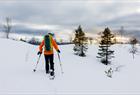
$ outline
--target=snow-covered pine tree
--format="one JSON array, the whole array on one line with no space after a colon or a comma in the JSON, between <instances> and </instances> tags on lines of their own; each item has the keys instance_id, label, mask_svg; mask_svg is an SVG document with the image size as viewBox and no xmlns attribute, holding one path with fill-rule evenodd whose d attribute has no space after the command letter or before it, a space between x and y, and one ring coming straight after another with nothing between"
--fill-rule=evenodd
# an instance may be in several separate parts
<instances>
[{"instance_id":1,"label":"snow-covered pine tree","mask_svg":"<svg viewBox=\"0 0 140 95\"><path fill-rule=\"evenodd\" d=\"M137 39L133 37L133 38L130 39L131 49L130 50L130 54L131 52L134 60L134 56L138 51L138 50L136 46L136 45L138 42L138 40Z\"/></svg>"},{"instance_id":2,"label":"snow-covered pine tree","mask_svg":"<svg viewBox=\"0 0 140 95\"><path fill-rule=\"evenodd\" d=\"M82 57L86 56L85 52L87 51L88 47L88 39L85 35L85 34L82 29L80 25L79 25L78 29L75 30L75 37L73 41L75 45L73 49L76 55L82 56Z\"/></svg>"},{"instance_id":3,"label":"snow-covered pine tree","mask_svg":"<svg viewBox=\"0 0 140 95\"><path fill-rule=\"evenodd\" d=\"M100 44L99 47L99 49L97 50L99 50L97 58L101 58L101 62L106 65L110 64L111 61L108 60L114 57L114 55L113 57L114 51L110 50L109 47L114 44L116 43L113 41L114 36L111 32L109 28L107 28L109 27L105 28L104 32L101 33L101 40L99 44Z\"/></svg>"}]
</instances>

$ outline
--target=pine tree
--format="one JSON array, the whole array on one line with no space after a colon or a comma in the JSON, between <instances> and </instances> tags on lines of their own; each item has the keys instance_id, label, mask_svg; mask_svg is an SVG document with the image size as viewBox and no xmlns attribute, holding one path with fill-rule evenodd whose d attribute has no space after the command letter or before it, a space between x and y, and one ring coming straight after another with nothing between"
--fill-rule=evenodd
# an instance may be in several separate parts
<instances>
[{"instance_id":1,"label":"pine tree","mask_svg":"<svg viewBox=\"0 0 140 95\"><path fill-rule=\"evenodd\" d=\"M135 38L131 38L130 41L131 46L130 53L132 53L133 57L134 60L134 56L138 51L138 50L136 46L136 45L138 42L139 41Z\"/></svg>"},{"instance_id":2,"label":"pine tree","mask_svg":"<svg viewBox=\"0 0 140 95\"><path fill-rule=\"evenodd\" d=\"M85 34L82 29L80 25L78 28L78 29L75 30L75 37L73 41L75 45L73 49L76 55L82 56L82 57L86 56L85 53L87 51L88 47L87 42L88 42L88 38L84 36L86 35Z\"/></svg>"},{"instance_id":3,"label":"pine tree","mask_svg":"<svg viewBox=\"0 0 140 95\"><path fill-rule=\"evenodd\" d=\"M110 64L111 61L109 59L113 58L114 56L113 57L114 51L110 50L109 47L114 44L114 41L113 40L114 36L111 32L109 28L105 28L104 32L101 33L101 40L99 44L100 44L99 47L98 51L99 50L98 54L100 56L97 56L97 58L101 58L101 62L106 65Z\"/></svg>"}]
</instances>

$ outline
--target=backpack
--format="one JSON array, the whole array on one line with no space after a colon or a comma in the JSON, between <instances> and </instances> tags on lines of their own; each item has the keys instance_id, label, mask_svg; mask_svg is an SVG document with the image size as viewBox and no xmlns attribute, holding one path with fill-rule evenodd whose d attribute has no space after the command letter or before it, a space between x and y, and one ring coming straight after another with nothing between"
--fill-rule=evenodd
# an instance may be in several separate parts
<instances>
[{"instance_id":1,"label":"backpack","mask_svg":"<svg viewBox=\"0 0 140 95\"><path fill-rule=\"evenodd\" d=\"M46 34L44 38L45 48L46 51L51 51L52 49L52 48L51 45L52 47L51 43L52 45L51 40L51 36L47 35Z\"/></svg>"}]
</instances>

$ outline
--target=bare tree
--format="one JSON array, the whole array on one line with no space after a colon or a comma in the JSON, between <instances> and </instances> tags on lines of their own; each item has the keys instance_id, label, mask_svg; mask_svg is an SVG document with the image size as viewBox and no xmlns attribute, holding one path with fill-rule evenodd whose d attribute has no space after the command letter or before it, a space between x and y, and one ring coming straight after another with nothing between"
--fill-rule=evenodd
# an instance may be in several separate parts
<instances>
[{"instance_id":1,"label":"bare tree","mask_svg":"<svg viewBox=\"0 0 140 95\"><path fill-rule=\"evenodd\" d=\"M124 31L124 27L122 25L119 32L119 33L122 38Z\"/></svg>"},{"instance_id":2,"label":"bare tree","mask_svg":"<svg viewBox=\"0 0 140 95\"><path fill-rule=\"evenodd\" d=\"M69 35L69 41L72 42L73 42L73 39L72 35Z\"/></svg>"},{"instance_id":3,"label":"bare tree","mask_svg":"<svg viewBox=\"0 0 140 95\"><path fill-rule=\"evenodd\" d=\"M124 32L124 28L125 27L121 26L119 33L121 40L121 45L123 43L122 40Z\"/></svg>"},{"instance_id":4,"label":"bare tree","mask_svg":"<svg viewBox=\"0 0 140 95\"><path fill-rule=\"evenodd\" d=\"M92 44L93 38L91 37L89 37L90 44Z\"/></svg>"},{"instance_id":5,"label":"bare tree","mask_svg":"<svg viewBox=\"0 0 140 95\"><path fill-rule=\"evenodd\" d=\"M9 34L11 31L12 26L11 21L12 20L8 17L6 17L6 23L4 25L4 31L6 34L6 38L8 39L9 38Z\"/></svg>"}]
</instances>

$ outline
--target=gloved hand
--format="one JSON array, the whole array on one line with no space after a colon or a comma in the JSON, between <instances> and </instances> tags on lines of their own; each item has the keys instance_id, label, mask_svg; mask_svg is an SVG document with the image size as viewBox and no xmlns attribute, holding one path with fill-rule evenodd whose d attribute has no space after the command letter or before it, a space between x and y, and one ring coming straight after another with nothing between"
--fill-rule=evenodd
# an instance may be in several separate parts
<instances>
[{"instance_id":1,"label":"gloved hand","mask_svg":"<svg viewBox=\"0 0 140 95\"><path fill-rule=\"evenodd\" d=\"M37 55L41 55L43 53L39 51L37 54Z\"/></svg>"},{"instance_id":2,"label":"gloved hand","mask_svg":"<svg viewBox=\"0 0 140 95\"><path fill-rule=\"evenodd\" d=\"M60 53L60 50L57 50L58 53Z\"/></svg>"}]
</instances>

